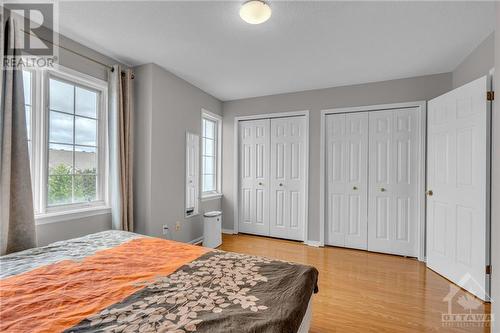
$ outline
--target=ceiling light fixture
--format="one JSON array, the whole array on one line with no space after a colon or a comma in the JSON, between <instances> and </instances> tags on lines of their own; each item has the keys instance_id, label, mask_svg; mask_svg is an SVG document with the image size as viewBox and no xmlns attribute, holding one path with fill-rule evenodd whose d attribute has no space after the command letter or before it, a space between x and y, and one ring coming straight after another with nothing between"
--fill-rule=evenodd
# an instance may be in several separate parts
<instances>
[{"instance_id":1,"label":"ceiling light fixture","mask_svg":"<svg viewBox=\"0 0 500 333\"><path fill-rule=\"evenodd\" d=\"M250 24L260 24L268 20L271 16L271 8L266 2L258 0L251 0L246 2L242 5L239 13L241 18L246 22Z\"/></svg>"}]
</instances>

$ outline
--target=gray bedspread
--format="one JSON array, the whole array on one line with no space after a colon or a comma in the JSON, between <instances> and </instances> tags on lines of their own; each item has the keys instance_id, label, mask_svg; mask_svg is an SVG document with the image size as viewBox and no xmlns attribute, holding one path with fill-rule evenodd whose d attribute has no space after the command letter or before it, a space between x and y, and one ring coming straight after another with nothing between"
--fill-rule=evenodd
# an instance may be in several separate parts
<instances>
[{"instance_id":1,"label":"gray bedspread","mask_svg":"<svg viewBox=\"0 0 500 333\"><path fill-rule=\"evenodd\" d=\"M64 260L80 260L93 254L101 250L112 248L132 239L144 236L129 232L122 231L110 230L88 235L83 237L62 241L56 242L43 247L35 248L15 253L0 257L0 279L25 272L39 267Z\"/></svg>"}]
</instances>

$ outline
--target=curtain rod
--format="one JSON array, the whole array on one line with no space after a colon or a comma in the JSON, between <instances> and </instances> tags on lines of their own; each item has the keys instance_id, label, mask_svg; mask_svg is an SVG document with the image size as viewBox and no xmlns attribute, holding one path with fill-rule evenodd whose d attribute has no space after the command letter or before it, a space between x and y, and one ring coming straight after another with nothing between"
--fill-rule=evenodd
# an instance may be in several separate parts
<instances>
[{"instance_id":1,"label":"curtain rod","mask_svg":"<svg viewBox=\"0 0 500 333\"><path fill-rule=\"evenodd\" d=\"M111 72L114 72L114 67L111 66L107 64L101 62L85 55L79 53L66 47L60 45L46 39L42 37L38 36L26 31L21 29L22 32L28 35L33 36L45 42L52 44L52 45L65 50L76 55L86 59L102 66L111 70ZM134 74L132 74L130 78L134 79Z\"/></svg>"}]
</instances>

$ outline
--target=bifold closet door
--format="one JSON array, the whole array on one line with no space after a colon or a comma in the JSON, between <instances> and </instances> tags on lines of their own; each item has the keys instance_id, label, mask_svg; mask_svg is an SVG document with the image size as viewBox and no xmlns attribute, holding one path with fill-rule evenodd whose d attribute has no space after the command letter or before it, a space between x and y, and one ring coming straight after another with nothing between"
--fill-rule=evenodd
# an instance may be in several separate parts
<instances>
[{"instance_id":1,"label":"bifold closet door","mask_svg":"<svg viewBox=\"0 0 500 333\"><path fill-rule=\"evenodd\" d=\"M369 112L369 197L368 222L368 250L416 257L418 250L416 237L418 233L418 192L419 156L419 140L420 136L419 119L419 112L417 108Z\"/></svg>"},{"instance_id":2,"label":"bifold closet door","mask_svg":"<svg viewBox=\"0 0 500 333\"><path fill-rule=\"evenodd\" d=\"M326 243L330 245L362 249L367 249L367 207L368 173L367 169L368 165L368 113L350 113L329 115L326 118L327 180L327 236Z\"/></svg>"},{"instance_id":3,"label":"bifold closet door","mask_svg":"<svg viewBox=\"0 0 500 333\"><path fill-rule=\"evenodd\" d=\"M239 121L239 164L240 184L239 231L245 233L249 233L261 235L269 235L269 167L270 145L270 119L262 119L264 120Z\"/></svg>"},{"instance_id":4,"label":"bifold closet door","mask_svg":"<svg viewBox=\"0 0 500 333\"><path fill-rule=\"evenodd\" d=\"M285 118L277 118L271 119L271 142L270 185L270 236L296 240L304 240L305 211L305 151L306 121L304 117L287 117Z\"/></svg>"}]
</instances>

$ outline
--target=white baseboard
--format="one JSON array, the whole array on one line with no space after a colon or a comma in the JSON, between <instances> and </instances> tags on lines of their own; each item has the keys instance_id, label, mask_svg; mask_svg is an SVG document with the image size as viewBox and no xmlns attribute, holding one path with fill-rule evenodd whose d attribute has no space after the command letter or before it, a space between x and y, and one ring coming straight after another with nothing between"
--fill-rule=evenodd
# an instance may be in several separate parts
<instances>
[{"instance_id":1,"label":"white baseboard","mask_svg":"<svg viewBox=\"0 0 500 333\"><path fill-rule=\"evenodd\" d=\"M224 229L223 227L222 232L224 234L234 234L234 230L232 229Z\"/></svg>"},{"instance_id":2,"label":"white baseboard","mask_svg":"<svg viewBox=\"0 0 500 333\"><path fill-rule=\"evenodd\" d=\"M304 241L304 245L305 244L309 246L316 247L321 247L322 245L320 241L306 240L308 241Z\"/></svg>"},{"instance_id":3,"label":"white baseboard","mask_svg":"<svg viewBox=\"0 0 500 333\"><path fill-rule=\"evenodd\" d=\"M197 238L188 242L189 244L193 244L195 245L203 242L203 237L198 237L200 238Z\"/></svg>"}]
</instances>

